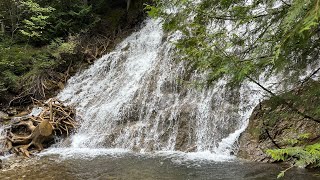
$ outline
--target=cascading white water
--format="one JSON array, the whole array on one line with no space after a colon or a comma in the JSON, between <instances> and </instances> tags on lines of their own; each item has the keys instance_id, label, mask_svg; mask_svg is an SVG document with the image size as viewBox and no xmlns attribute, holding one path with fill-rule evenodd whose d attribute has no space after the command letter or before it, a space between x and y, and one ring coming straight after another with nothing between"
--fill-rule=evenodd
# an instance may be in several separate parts
<instances>
[{"instance_id":1,"label":"cascading white water","mask_svg":"<svg viewBox=\"0 0 320 180\"><path fill-rule=\"evenodd\" d=\"M143 28L138 32L134 33L117 46L115 50L97 61L88 69L78 74L70 79L66 88L57 97L66 103L75 107L77 111L77 117L81 124L80 128L71 139L71 148L121 148L142 151L183 151L208 152L229 155L233 148L234 143L245 128L253 107L257 104L261 96L257 95L256 98L248 97L256 87L249 83L238 91L227 90L224 79L209 88L198 88L194 85L187 85L185 81L193 82L204 76L185 68L182 62L175 62L170 41L174 36L168 37L163 33L160 22L155 20L147 20Z\"/></svg>"},{"instance_id":2,"label":"cascading white water","mask_svg":"<svg viewBox=\"0 0 320 180\"><path fill-rule=\"evenodd\" d=\"M4 143L2 140L5 138L5 126L0 126L0 149L3 149L5 144Z\"/></svg>"}]
</instances>

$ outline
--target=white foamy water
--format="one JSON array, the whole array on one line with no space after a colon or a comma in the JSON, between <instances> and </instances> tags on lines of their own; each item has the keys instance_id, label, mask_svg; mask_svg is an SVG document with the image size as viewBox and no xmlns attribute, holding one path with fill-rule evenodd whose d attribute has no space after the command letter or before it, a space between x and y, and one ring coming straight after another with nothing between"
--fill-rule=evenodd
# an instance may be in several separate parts
<instances>
[{"instance_id":1,"label":"white foamy water","mask_svg":"<svg viewBox=\"0 0 320 180\"><path fill-rule=\"evenodd\" d=\"M176 39L175 34L167 37L163 32L159 21L147 20L141 30L134 33L117 46L115 50L94 63L91 67L71 78L66 87L58 96L59 99L76 108L81 127L71 138L70 148L82 152L81 148L111 148L133 150L143 152L167 152L178 151L191 152L189 157L205 157L215 159L233 159L232 153L236 147L234 145L240 134L245 130L250 115L254 107L262 96L255 85L247 83L238 90L227 90L224 79L209 88L196 88L191 82L191 86L184 81L195 82L205 76L190 70L181 62L177 62L174 58L170 41Z\"/></svg>"},{"instance_id":2,"label":"white foamy water","mask_svg":"<svg viewBox=\"0 0 320 180\"><path fill-rule=\"evenodd\" d=\"M0 149L3 149L5 144L5 139L6 135L5 130L5 126L0 126Z\"/></svg>"},{"instance_id":3,"label":"white foamy water","mask_svg":"<svg viewBox=\"0 0 320 180\"><path fill-rule=\"evenodd\" d=\"M130 152L128 151L130 150L114 148L113 149L99 148L50 148L50 149L42 151L38 156L45 156L55 154L60 155L58 156L62 159L75 158L90 158L98 156L105 156L120 157Z\"/></svg>"}]
</instances>

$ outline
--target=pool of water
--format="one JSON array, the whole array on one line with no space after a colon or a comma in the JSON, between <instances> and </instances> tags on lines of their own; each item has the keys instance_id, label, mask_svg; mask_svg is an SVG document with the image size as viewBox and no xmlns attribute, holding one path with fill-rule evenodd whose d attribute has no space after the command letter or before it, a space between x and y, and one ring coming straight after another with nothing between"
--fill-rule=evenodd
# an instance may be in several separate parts
<instances>
[{"instance_id":1,"label":"pool of water","mask_svg":"<svg viewBox=\"0 0 320 180\"><path fill-rule=\"evenodd\" d=\"M149 154L141 154L124 151L107 151L109 150L98 151L92 150L90 154L86 151L76 153L71 151L66 150L59 153L49 152L41 154L37 157L26 160L19 160L19 166L13 166L2 169L0 173L0 179L61 179L71 180L76 179L88 179L141 180L152 180L156 179L173 180L190 180L233 179L237 180L246 179L262 180L267 179L276 179L277 174L287 166L282 165L244 162L236 159L225 159L218 157L223 161L218 161L211 158L206 158L202 156L166 152ZM320 179L320 171L297 168L287 172L284 179L310 180L315 179ZM3 160L6 165L10 164L11 158Z\"/></svg>"}]
</instances>

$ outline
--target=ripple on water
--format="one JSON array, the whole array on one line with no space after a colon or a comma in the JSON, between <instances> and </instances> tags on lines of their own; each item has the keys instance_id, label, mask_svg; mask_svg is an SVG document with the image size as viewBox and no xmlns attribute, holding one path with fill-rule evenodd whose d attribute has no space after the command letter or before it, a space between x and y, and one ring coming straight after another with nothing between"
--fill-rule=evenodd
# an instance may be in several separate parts
<instances>
[{"instance_id":1,"label":"ripple on water","mask_svg":"<svg viewBox=\"0 0 320 180\"><path fill-rule=\"evenodd\" d=\"M194 180L213 179L276 179L276 174L285 168L279 165L271 164L249 163L240 161L235 159L222 162L208 159L190 158L195 156L189 154L169 152L146 153L144 154L125 151L118 149L87 149L78 150L64 149L51 149L30 160L23 165L10 169L2 170L0 174L0 179L24 179L28 180L39 179L103 179L126 179L133 180L137 179L142 180L156 179L185 180L190 179ZM301 179L306 180L319 179L314 175L318 172L305 169L294 169L287 173L285 179Z\"/></svg>"}]
</instances>

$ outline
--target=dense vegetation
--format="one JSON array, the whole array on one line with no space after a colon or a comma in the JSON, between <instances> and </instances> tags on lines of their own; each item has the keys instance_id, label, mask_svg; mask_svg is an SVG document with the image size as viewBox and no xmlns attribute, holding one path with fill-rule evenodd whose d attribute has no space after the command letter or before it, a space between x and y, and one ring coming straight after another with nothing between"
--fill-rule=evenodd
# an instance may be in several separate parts
<instances>
[{"instance_id":1,"label":"dense vegetation","mask_svg":"<svg viewBox=\"0 0 320 180\"><path fill-rule=\"evenodd\" d=\"M202 71L207 71L209 75L206 81L210 83L221 78L227 78L232 86L238 85L247 80L254 82L271 95L277 101L289 107L302 117L313 121L320 122L314 114L308 114L295 107L300 98L282 98L259 83L260 76L266 78L277 75L282 75L283 79L280 84L295 84L295 87L300 86L314 77L319 72L320 14L320 0L254 0L250 1L244 0L203 0L199 1L187 0L156 0L158 5L147 7L151 16L162 16L164 23L164 28L168 31L179 33L180 39L176 42L177 52L182 60L189 62L190 66ZM314 163L318 165L320 158L319 144L309 146L290 149L285 149L274 151L268 151L271 156L278 160L294 159L297 166L303 162L307 165ZM319 112L319 102L312 112ZM300 80L301 75L306 75L304 79ZM313 72L307 72L308 67ZM320 94L318 90L313 95Z\"/></svg>"},{"instance_id":2,"label":"dense vegetation","mask_svg":"<svg viewBox=\"0 0 320 180\"><path fill-rule=\"evenodd\" d=\"M81 64L85 62L91 63L91 61L99 57L109 49L116 43L118 37L123 36L141 20L143 11L143 0L131 2L130 8L125 0L120 1L108 0L74 0L70 1L58 0L0 0L0 105L6 105L11 101L10 105L28 103L31 96L40 99L48 96L52 96L57 88L61 88L72 71L74 66Z\"/></svg>"}]
</instances>

